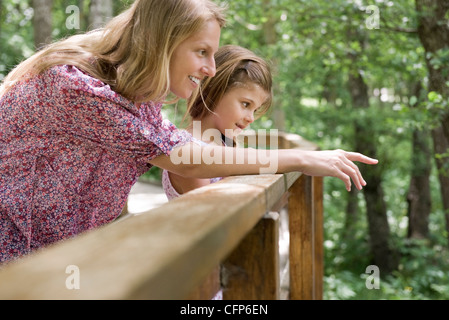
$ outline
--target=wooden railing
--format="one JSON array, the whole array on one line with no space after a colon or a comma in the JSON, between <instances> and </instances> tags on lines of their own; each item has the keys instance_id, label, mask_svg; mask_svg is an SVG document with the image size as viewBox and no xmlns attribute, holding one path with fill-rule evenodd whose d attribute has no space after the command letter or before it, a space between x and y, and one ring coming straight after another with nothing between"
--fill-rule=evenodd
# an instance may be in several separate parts
<instances>
[{"instance_id":1,"label":"wooden railing","mask_svg":"<svg viewBox=\"0 0 449 320\"><path fill-rule=\"evenodd\" d=\"M280 299L279 262L279 210L288 210L289 238L289 299L321 299L323 294L323 235L322 178L306 176L298 173L227 177L219 182L195 190L161 206L138 215L130 215L110 224L38 251L0 268L0 299L210 299L222 283L224 300L248 299ZM295 148L316 149L315 145L296 135L279 133L277 143L280 148ZM259 145L262 138L259 134L256 141Z\"/></svg>"}]
</instances>

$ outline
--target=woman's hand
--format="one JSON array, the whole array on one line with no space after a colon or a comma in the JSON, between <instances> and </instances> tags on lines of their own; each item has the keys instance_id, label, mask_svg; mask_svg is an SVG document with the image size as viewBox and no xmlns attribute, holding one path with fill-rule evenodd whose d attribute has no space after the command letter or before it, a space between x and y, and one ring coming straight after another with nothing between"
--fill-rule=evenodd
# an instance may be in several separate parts
<instances>
[{"instance_id":1,"label":"woman's hand","mask_svg":"<svg viewBox=\"0 0 449 320\"><path fill-rule=\"evenodd\" d=\"M351 191L351 178L358 190L361 190L366 184L358 167L353 163L356 161L373 165L378 163L378 160L366 156L356 152L349 152L338 149L339 150L321 151L306 151L302 156L303 167L301 171L305 174L312 176L332 176L340 179L345 183L347 191Z\"/></svg>"}]
</instances>

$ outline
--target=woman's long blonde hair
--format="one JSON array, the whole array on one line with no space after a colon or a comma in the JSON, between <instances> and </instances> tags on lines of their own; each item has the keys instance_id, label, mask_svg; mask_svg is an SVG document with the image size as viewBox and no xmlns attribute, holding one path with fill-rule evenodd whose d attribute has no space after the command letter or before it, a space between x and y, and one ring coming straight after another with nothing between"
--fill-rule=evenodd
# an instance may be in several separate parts
<instances>
[{"instance_id":1,"label":"woman's long blonde hair","mask_svg":"<svg viewBox=\"0 0 449 320\"><path fill-rule=\"evenodd\" d=\"M174 50L180 43L194 34L210 19L215 19L222 28L225 24L224 7L219 6L210 0L136 0L131 7L111 20L104 28L80 35L76 35L54 43L46 47L21 63L7 75L0 90L0 97L18 82L41 73L52 66L66 64L78 67L85 72L111 86L114 91L135 102L161 101L170 93L169 65Z\"/></svg>"}]
</instances>

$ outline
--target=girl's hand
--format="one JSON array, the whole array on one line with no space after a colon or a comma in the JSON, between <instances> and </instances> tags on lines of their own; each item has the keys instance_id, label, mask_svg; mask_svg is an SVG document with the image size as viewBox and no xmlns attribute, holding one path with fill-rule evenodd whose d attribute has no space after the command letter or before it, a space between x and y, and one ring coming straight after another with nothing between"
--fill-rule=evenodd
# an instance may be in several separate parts
<instances>
[{"instance_id":1,"label":"girl's hand","mask_svg":"<svg viewBox=\"0 0 449 320\"><path fill-rule=\"evenodd\" d=\"M301 171L305 174L312 176L330 176L339 178L344 182L348 191L351 191L351 178L358 190L361 190L366 184L358 167L352 162L356 161L373 165L378 163L378 160L366 156L356 152L349 152L338 149L339 150L323 151L311 151L306 154L302 160L304 162L304 166Z\"/></svg>"}]
</instances>

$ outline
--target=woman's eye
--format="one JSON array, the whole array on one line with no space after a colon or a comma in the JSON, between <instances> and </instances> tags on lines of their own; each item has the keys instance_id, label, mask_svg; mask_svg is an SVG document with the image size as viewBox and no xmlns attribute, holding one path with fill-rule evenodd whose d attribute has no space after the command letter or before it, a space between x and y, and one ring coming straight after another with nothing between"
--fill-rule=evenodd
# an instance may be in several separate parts
<instances>
[{"instance_id":1,"label":"woman's eye","mask_svg":"<svg viewBox=\"0 0 449 320\"><path fill-rule=\"evenodd\" d=\"M199 50L199 54L202 56L205 56L206 54L206 50Z\"/></svg>"},{"instance_id":2,"label":"woman's eye","mask_svg":"<svg viewBox=\"0 0 449 320\"><path fill-rule=\"evenodd\" d=\"M242 102L243 107L245 108L249 107L250 104L247 102Z\"/></svg>"}]
</instances>

